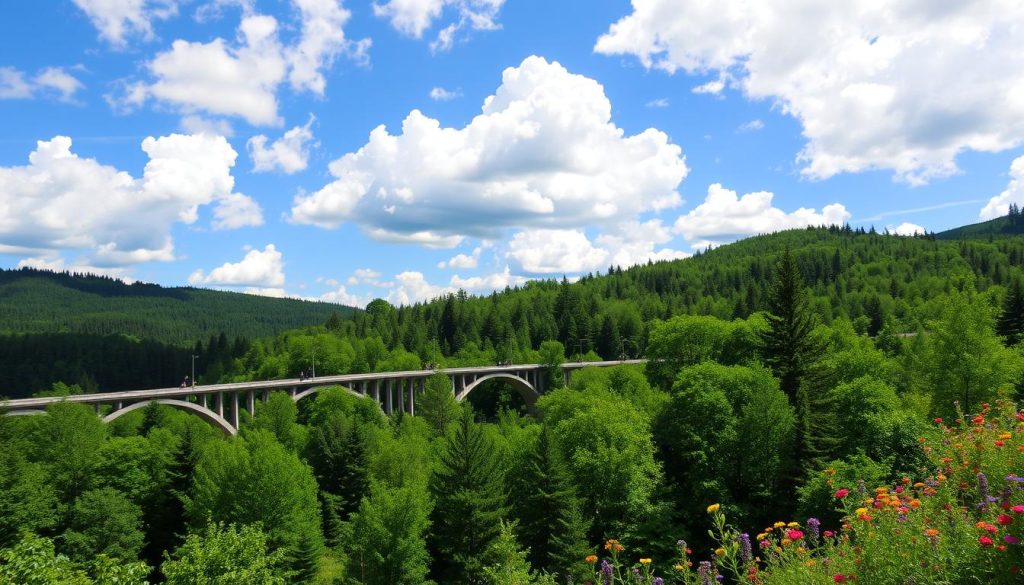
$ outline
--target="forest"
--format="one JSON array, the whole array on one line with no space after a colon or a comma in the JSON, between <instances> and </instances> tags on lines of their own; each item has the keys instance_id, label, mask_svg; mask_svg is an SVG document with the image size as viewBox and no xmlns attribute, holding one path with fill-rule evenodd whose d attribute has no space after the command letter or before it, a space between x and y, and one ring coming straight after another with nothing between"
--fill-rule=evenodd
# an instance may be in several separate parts
<instances>
[{"instance_id":1,"label":"forest","mask_svg":"<svg viewBox=\"0 0 1024 585\"><path fill-rule=\"evenodd\" d=\"M374 300L363 312L240 344L219 337L204 344L220 355L202 381L258 379L297 374L315 354L318 374L514 361L547 364L551 390L529 409L512 389L496 382L458 403L444 374L431 377L417 403L417 416L384 415L372 401L332 388L298 404L281 392L260 405L235 438L225 439L199 418L154 405L104 425L89 407L59 402L44 416L0 418L0 583L345 584L711 583L810 584L856 581L885 585L1019 582L1024 556L1024 416L1015 405L1024 384L1024 237L1002 236L960 240L898 237L837 227L786 232L744 240L683 261L651 264L563 282L542 281L482 298L459 294L405 308ZM582 370L563 388L556 367L566 359L648 357L647 365ZM39 391L82 392L69 381Z\"/></svg>"}]
</instances>

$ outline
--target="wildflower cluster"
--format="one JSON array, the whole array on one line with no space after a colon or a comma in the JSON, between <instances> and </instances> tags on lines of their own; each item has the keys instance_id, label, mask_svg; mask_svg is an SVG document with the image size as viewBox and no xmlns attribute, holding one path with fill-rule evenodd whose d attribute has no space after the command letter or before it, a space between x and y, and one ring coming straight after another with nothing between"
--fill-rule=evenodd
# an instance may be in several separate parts
<instances>
[{"instance_id":1,"label":"wildflower cluster","mask_svg":"<svg viewBox=\"0 0 1024 585\"><path fill-rule=\"evenodd\" d=\"M618 583L682 583L688 585L710 585L721 582L763 585L853 583L877 584L1020 583L1024 581L1024 412L1016 411L1013 403L998 400L994 406L985 403L979 415L959 418L951 426L937 418L934 437L920 437L919 443L933 465L932 472L921 478L902 477L891 484L869 489L866 485L835 486L834 503L844 513L838 526L824 527L816 517L802 522L780 520L751 536L728 525L723 507L716 503L707 508L713 529L708 532L715 544L707 559L693 564L691 550L680 540L680 559L666 578L656 578L649 562L636 565L641 571L632 573L633 580L594 580L607 585ZM616 576L620 550L613 552L607 575Z\"/></svg>"}]
</instances>

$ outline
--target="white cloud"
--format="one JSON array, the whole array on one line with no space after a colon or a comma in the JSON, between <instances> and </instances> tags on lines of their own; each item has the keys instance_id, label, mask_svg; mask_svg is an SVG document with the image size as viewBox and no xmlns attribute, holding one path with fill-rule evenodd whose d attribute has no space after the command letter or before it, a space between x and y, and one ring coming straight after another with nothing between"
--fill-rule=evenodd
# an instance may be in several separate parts
<instances>
[{"instance_id":1,"label":"white cloud","mask_svg":"<svg viewBox=\"0 0 1024 585\"><path fill-rule=\"evenodd\" d=\"M912 236L918 234L923 234L927 232L922 226L908 222L904 222L896 226L889 229L890 233L900 236Z\"/></svg>"},{"instance_id":2,"label":"white cloud","mask_svg":"<svg viewBox=\"0 0 1024 585\"><path fill-rule=\"evenodd\" d=\"M411 242L434 247L453 247L466 236L495 239L508 227L541 227L578 228L595 224L618 222L644 212L674 207L681 203L676 189L688 172L681 149L655 128L629 137L611 121L611 106L599 83L538 57L528 57L519 67L505 69L501 87L484 102L482 112L463 128L449 128L415 110L406 117L399 135L391 135L382 125L373 130L366 146L331 163L330 169L336 180L314 193L297 195L292 208L291 221L333 229L347 221L357 223L374 239Z\"/></svg>"},{"instance_id":3,"label":"white cloud","mask_svg":"<svg viewBox=\"0 0 1024 585\"><path fill-rule=\"evenodd\" d=\"M435 101L450 101L458 98L462 96L461 90L454 90L450 91L440 87L435 87L430 90L429 97Z\"/></svg>"},{"instance_id":4,"label":"white cloud","mask_svg":"<svg viewBox=\"0 0 1024 585\"><path fill-rule=\"evenodd\" d=\"M507 255L519 271L530 274L564 274L590 271L607 266L608 250L594 247L583 232L577 230L541 229L539 230L528 230L516 233L509 242Z\"/></svg>"},{"instance_id":5,"label":"white cloud","mask_svg":"<svg viewBox=\"0 0 1024 585\"><path fill-rule=\"evenodd\" d=\"M764 128L765 124L759 119L755 119L747 122L739 126L737 130L740 132L755 132L760 130Z\"/></svg>"},{"instance_id":6,"label":"white cloud","mask_svg":"<svg viewBox=\"0 0 1024 585\"><path fill-rule=\"evenodd\" d=\"M824 206L821 213L809 208L800 208L790 214L772 206L773 193L764 191L750 193L738 197L736 192L725 188L720 184L716 183L709 186L704 202L675 221L674 230L698 248L734 240L742 237L800 227L827 225L841 225L850 218L850 214L842 204L836 203Z\"/></svg>"},{"instance_id":7,"label":"white cloud","mask_svg":"<svg viewBox=\"0 0 1024 585\"><path fill-rule=\"evenodd\" d=\"M29 99L41 95L49 95L65 102L73 102L75 94L85 87L81 82L61 67L49 67L42 70L30 79L26 79L25 73L12 67L0 67L0 99Z\"/></svg>"},{"instance_id":8,"label":"white cloud","mask_svg":"<svg viewBox=\"0 0 1024 585\"><path fill-rule=\"evenodd\" d=\"M234 131L231 125L228 121L221 119L208 118L203 116L193 114L184 116L181 120L180 126L183 131L190 134L208 134L216 136L233 137Z\"/></svg>"},{"instance_id":9,"label":"white cloud","mask_svg":"<svg viewBox=\"0 0 1024 585\"><path fill-rule=\"evenodd\" d=\"M456 292L453 288L433 285L426 281L423 273L412 271L407 271L395 275L396 285L390 292L387 300L396 305L408 305L433 299L446 294Z\"/></svg>"},{"instance_id":10,"label":"white cloud","mask_svg":"<svg viewBox=\"0 0 1024 585\"><path fill-rule=\"evenodd\" d=\"M696 94L708 94L718 96L721 94L725 87L725 82L722 78L717 80L713 80L692 88L692 92Z\"/></svg>"},{"instance_id":11,"label":"white cloud","mask_svg":"<svg viewBox=\"0 0 1024 585\"><path fill-rule=\"evenodd\" d=\"M296 298L292 295L289 295L283 288L277 287L245 287L242 292L246 294L276 298Z\"/></svg>"},{"instance_id":12,"label":"white cloud","mask_svg":"<svg viewBox=\"0 0 1024 585\"><path fill-rule=\"evenodd\" d=\"M153 38L152 21L166 19L177 14L177 0L72 0L85 13L104 39L116 46L123 46L128 36L135 35L147 40Z\"/></svg>"},{"instance_id":13,"label":"white cloud","mask_svg":"<svg viewBox=\"0 0 1024 585\"><path fill-rule=\"evenodd\" d=\"M1024 206L1024 156L1019 156L1011 163L1010 174L1011 179L1005 190L998 195L991 198L980 212L980 218L986 220L1008 215L1010 205L1015 203L1019 206Z\"/></svg>"},{"instance_id":14,"label":"white cloud","mask_svg":"<svg viewBox=\"0 0 1024 585\"><path fill-rule=\"evenodd\" d=\"M203 112L217 116L240 116L255 125L280 125L282 121L278 114L277 89L287 78L293 91L308 91L321 96L326 86L322 71L329 68L340 54L346 54L359 62L365 61L369 40L351 41L345 38L343 28L351 14L342 7L340 0L292 0L301 17L301 35L294 45L284 45L280 39L278 22L272 15L246 14L240 22L237 43L231 44L220 37L206 43L175 40L169 50L160 53L146 65L153 82L134 82L126 84L120 97L110 98L115 107L130 109L152 99L168 105L187 115Z\"/></svg>"},{"instance_id":15,"label":"white cloud","mask_svg":"<svg viewBox=\"0 0 1024 585\"><path fill-rule=\"evenodd\" d=\"M959 3L912 0L832 2L813 0L723 0L719 2L679 2L675 0L633 0L633 12L616 23L596 42L595 51L606 54L632 54L645 66L695 74L717 73L751 99L769 99L801 122L807 143L799 156L805 176L821 179L840 173L879 169L892 170L898 179L917 184L958 172L954 157L963 150L994 152L1009 149L1024 141L1024 100L1018 99L1024 88L1024 34L1024 4L1016 0L967 0ZM709 92L724 86L705 84Z\"/></svg>"},{"instance_id":16,"label":"white cloud","mask_svg":"<svg viewBox=\"0 0 1024 585\"><path fill-rule=\"evenodd\" d=\"M646 103L646 108L665 108L670 106L670 100L667 98L659 98L650 101Z\"/></svg>"},{"instance_id":17,"label":"white cloud","mask_svg":"<svg viewBox=\"0 0 1024 585\"><path fill-rule=\"evenodd\" d=\"M211 226L217 230L227 230L248 227L260 226L264 222L261 209L256 201L248 196L238 193L232 193L219 199L214 210L214 219Z\"/></svg>"},{"instance_id":18,"label":"white cloud","mask_svg":"<svg viewBox=\"0 0 1024 585\"><path fill-rule=\"evenodd\" d=\"M433 51L446 51L452 47L460 31L468 29L475 30L494 30L501 27L495 19L506 0L389 0L383 4L373 3L374 13L377 17L387 18L393 27L401 33L417 39L422 38L425 31L433 26L434 22L440 19L446 10L456 18L441 30L430 46Z\"/></svg>"},{"instance_id":19,"label":"white cloud","mask_svg":"<svg viewBox=\"0 0 1024 585\"><path fill-rule=\"evenodd\" d=\"M663 247L656 250L656 246L667 244L674 238L670 229L662 224L660 220L650 220L643 223L631 221L615 227L611 232L599 235L596 239L597 243L609 252L608 266L627 267L644 263L687 258L690 254L682 251Z\"/></svg>"},{"instance_id":20,"label":"white cloud","mask_svg":"<svg viewBox=\"0 0 1024 585\"><path fill-rule=\"evenodd\" d=\"M389 288L395 285L394 283L381 280L382 273L373 269L365 268L355 269L353 274L345 281L349 286L368 285L380 288ZM332 284L330 279L326 282L332 286L337 286L337 281Z\"/></svg>"},{"instance_id":21,"label":"white cloud","mask_svg":"<svg viewBox=\"0 0 1024 585\"><path fill-rule=\"evenodd\" d=\"M467 291L478 294L483 294L509 287L520 286L529 280L525 277L512 275L508 266L506 266L503 272L465 278L463 278L457 275L453 275L450 281L450 287Z\"/></svg>"},{"instance_id":22,"label":"white cloud","mask_svg":"<svg viewBox=\"0 0 1024 585\"><path fill-rule=\"evenodd\" d=\"M261 288L282 288L285 282L284 264L282 255L273 244L267 244L263 251L252 249L248 251L243 259L236 263L226 263L212 270L206 275L202 269L194 271L188 278L188 282L193 285L243 286Z\"/></svg>"},{"instance_id":23,"label":"white cloud","mask_svg":"<svg viewBox=\"0 0 1024 585\"><path fill-rule=\"evenodd\" d=\"M458 254L447 261L438 262L438 268L443 269L447 268L452 269L473 269L477 268L480 256L482 251L482 247L476 247L470 255L462 254Z\"/></svg>"},{"instance_id":24,"label":"white cloud","mask_svg":"<svg viewBox=\"0 0 1024 585\"><path fill-rule=\"evenodd\" d=\"M308 122L303 126L297 126L288 131L280 138L272 143L270 147L266 147L267 137L261 134L250 138L247 143L247 147L254 164L254 172L266 172L278 169L287 174L292 174L305 169L308 163L309 153L309 145L313 140L313 135L311 127L315 119L311 114Z\"/></svg>"},{"instance_id":25,"label":"white cloud","mask_svg":"<svg viewBox=\"0 0 1024 585\"><path fill-rule=\"evenodd\" d=\"M319 300L335 303L347 306L362 307L369 303L367 300L361 298L357 295L347 291L345 286L339 285L337 289L323 294L319 296Z\"/></svg>"},{"instance_id":26,"label":"white cloud","mask_svg":"<svg viewBox=\"0 0 1024 585\"><path fill-rule=\"evenodd\" d=\"M72 139L62 136L38 143L26 166L0 167L0 240L4 245L39 251L78 250L92 255L84 261L111 265L173 260L171 233L173 223L195 224L200 206L227 201L229 206L239 203L233 192L234 180L230 172L237 155L223 137L173 134L159 138L147 137L140 145L149 158L141 179L90 158L81 158L71 150Z\"/></svg>"}]
</instances>

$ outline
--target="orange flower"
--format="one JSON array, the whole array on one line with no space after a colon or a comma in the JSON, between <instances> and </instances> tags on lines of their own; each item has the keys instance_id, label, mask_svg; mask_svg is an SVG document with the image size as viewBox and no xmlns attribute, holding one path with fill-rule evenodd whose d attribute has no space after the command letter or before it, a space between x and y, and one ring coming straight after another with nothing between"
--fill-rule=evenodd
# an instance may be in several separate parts
<instances>
[{"instance_id":1,"label":"orange flower","mask_svg":"<svg viewBox=\"0 0 1024 585\"><path fill-rule=\"evenodd\" d=\"M588 555L585 559L585 561L589 564L593 564L597 562L598 558L597 556L592 554L593 555Z\"/></svg>"}]
</instances>

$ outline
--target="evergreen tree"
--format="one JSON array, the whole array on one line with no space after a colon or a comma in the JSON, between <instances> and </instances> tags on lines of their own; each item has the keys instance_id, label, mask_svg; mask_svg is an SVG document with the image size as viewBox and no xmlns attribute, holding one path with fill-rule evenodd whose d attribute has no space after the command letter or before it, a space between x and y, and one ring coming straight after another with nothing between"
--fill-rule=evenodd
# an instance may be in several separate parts
<instances>
[{"instance_id":1,"label":"evergreen tree","mask_svg":"<svg viewBox=\"0 0 1024 585\"><path fill-rule=\"evenodd\" d=\"M528 558L533 568L556 572L577 568L587 553L586 533L590 523L584 521L580 512L580 505L568 471L551 441L549 428L544 426L532 449L522 463L522 467L515 471L510 493L511 511L519 521L518 533L522 541L530 543Z\"/></svg>"},{"instance_id":2,"label":"evergreen tree","mask_svg":"<svg viewBox=\"0 0 1024 585\"><path fill-rule=\"evenodd\" d=\"M435 501L435 507L432 514L432 544L434 563L433 571L438 581L444 583L470 583L481 574L483 555L499 532L499 520L505 515L505 496L502 490L502 478L497 450L481 425L474 421L472 409L466 407L454 431L446 440L441 452L438 466L431 477L430 491Z\"/></svg>"},{"instance_id":3,"label":"evergreen tree","mask_svg":"<svg viewBox=\"0 0 1024 585\"><path fill-rule=\"evenodd\" d=\"M319 486L319 495L322 502L325 533L333 540L339 536L339 525L353 513L368 490L367 449L363 437L351 418L335 411L312 429L309 451L307 458Z\"/></svg>"},{"instance_id":4,"label":"evergreen tree","mask_svg":"<svg viewBox=\"0 0 1024 585\"><path fill-rule=\"evenodd\" d=\"M1020 279L1015 279L1007 293L1003 303L1001 312L998 317L996 324L996 333L1004 338L1005 345L1009 347L1017 344L1024 333L1024 293Z\"/></svg>"},{"instance_id":5,"label":"evergreen tree","mask_svg":"<svg viewBox=\"0 0 1024 585\"><path fill-rule=\"evenodd\" d=\"M767 321L769 326L761 335L761 347L763 359L781 381L780 386L792 403L796 403L796 393L809 366L822 347L812 337L814 318L808 309L804 282L791 252L787 246L777 268L776 275L769 292Z\"/></svg>"},{"instance_id":6,"label":"evergreen tree","mask_svg":"<svg viewBox=\"0 0 1024 585\"><path fill-rule=\"evenodd\" d=\"M454 396L451 381L445 373L435 373L426 380L424 392L416 399L416 413L424 418L431 426L437 435L443 435L448 426L458 418L460 414L459 406Z\"/></svg>"}]
</instances>

